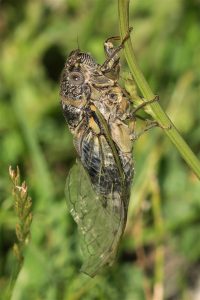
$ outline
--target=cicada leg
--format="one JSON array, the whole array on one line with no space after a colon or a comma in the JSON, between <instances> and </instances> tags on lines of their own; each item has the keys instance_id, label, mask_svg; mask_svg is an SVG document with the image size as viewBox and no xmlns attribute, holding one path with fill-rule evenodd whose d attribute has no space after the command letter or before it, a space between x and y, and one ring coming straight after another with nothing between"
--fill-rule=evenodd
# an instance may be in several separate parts
<instances>
[{"instance_id":1,"label":"cicada leg","mask_svg":"<svg viewBox=\"0 0 200 300\"><path fill-rule=\"evenodd\" d=\"M136 140L146 132L155 127L157 127L167 130L171 129L171 125L170 125L166 127L163 126L156 121L152 121L147 119L145 119L139 116L135 116L135 117L148 122L148 124L139 132L138 133L134 132L132 138L134 140Z\"/></svg>"},{"instance_id":2,"label":"cicada leg","mask_svg":"<svg viewBox=\"0 0 200 300\"><path fill-rule=\"evenodd\" d=\"M132 28L130 28L129 31L124 38L121 43L118 47L114 47L112 41L120 40L120 37L118 36L111 37L106 40L104 44L104 50L107 58L101 67L102 74L103 73L111 73L113 77L118 78L120 69L119 62L120 58L119 57L119 53L124 46L125 43L130 36L130 32L132 31Z\"/></svg>"},{"instance_id":3,"label":"cicada leg","mask_svg":"<svg viewBox=\"0 0 200 300\"><path fill-rule=\"evenodd\" d=\"M155 127L159 127L159 125L157 121L151 121L147 126L146 124L146 128L145 126L141 131L137 133L135 132L133 135L133 140L136 140L140 137L146 132L150 130L150 129Z\"/></svg>"},{"instance_id":4,"label":"cicada leg","mask_svg":"<svg viewBox=\"0 0 200 300\"><path fill-rule=\"evenodd\" d=\"M159 101L159 97L157 94L153 99L146 101L145 101L136 107L132 112L132 113L134 116L136 112L142 108L154 102L155 102Z\"/></svg>"}]
</instances>

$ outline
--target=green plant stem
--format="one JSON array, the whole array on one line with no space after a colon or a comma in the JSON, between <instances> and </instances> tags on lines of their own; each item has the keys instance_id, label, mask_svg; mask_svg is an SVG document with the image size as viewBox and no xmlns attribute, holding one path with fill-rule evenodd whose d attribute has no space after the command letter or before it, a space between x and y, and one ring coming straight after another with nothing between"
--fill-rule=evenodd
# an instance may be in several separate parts
<instances>
[{"instance_id":1,"label":"green plant stem","mask_svg":"<svg viewBox=\"0 0 200 300\"><path fill-rule=\"evenodd\" d=\"M200 179L200 163L199 161L190 148L181 136L177 130L172 122L166 114L161 107L157 101L149 105L152 111L152 116L161 126L174 145L175 145L181 155L186 162L191 168L198 178ZM155 98L155 96L146 80L137 63L132 44L131 39L128 39L124 46L124 51L127 62L133 77L141 92L146 100L147 101ZM126 36L129 29L129 0L118 0L118 5L119 23L121 40Z\"/></svg>"}]
</instances>

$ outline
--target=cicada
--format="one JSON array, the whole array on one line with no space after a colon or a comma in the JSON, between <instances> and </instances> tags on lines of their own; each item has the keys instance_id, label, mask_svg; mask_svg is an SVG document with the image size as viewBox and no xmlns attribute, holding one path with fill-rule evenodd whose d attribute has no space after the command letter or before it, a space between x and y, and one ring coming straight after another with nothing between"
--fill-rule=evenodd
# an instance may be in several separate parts
<instances>
[{"instance_id":1,"label":"cicada","mask_svg":"<svg viewBox=\"0 0 200 300\"><path fill-rule=\"evenodd\" d=\"M99 272L101 268L114 262L122 235L126 224L131 182L133 177L134 169L132 155L132 145L134 125L130 120L130 101L126 93L119 83L120 58L119 53L123 45L116 47L111 42L113 38L109 38L104 45L106 60L102 65L98 64L90 54L82 52L78 49L72 51L67 58L61 77L61 86L60 91L62 111L72 134L77 154L77 162L69 173L66 184L66 197L69 210L78 226L81 239L81 246L84 257L84 263L81 270L92 277Z\"/></svg>"}]
</instances>

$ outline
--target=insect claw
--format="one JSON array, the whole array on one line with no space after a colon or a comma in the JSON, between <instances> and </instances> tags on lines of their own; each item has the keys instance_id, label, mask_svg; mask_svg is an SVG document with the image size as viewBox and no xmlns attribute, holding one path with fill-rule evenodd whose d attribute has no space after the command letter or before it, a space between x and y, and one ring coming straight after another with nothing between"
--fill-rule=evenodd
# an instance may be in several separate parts
<instances>
[{"instance_id":1,"label":"insect claw","mask_svg":"<svg viewBox=\"0 0 200 300\"><path fill-rule=\"evenodd\" d=\"M121 43L121 47L124 47L125 42L130 38L130 33L132 32L133 28L134 27L130 27L127 33L123 39Z\"/></svg>"},{"instance_id":2,"label":"insect claw","mask_svg":"<svg viewBox=\"0 0 200 300\"><path fill-rule=\"evenodd\" d=\"M162 125L158 123L158 127L159 127L165 130L169 130L172 129L172 125L170 124L167 126L162 126Z\"/></svg>"}]
</instances>

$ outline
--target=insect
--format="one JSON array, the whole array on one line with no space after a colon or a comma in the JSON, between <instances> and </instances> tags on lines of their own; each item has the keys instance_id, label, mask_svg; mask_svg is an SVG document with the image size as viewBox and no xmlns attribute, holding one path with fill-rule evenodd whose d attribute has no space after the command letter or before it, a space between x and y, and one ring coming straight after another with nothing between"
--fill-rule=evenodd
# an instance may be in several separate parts
<instances>
[{"instance_id":1,"label":"insect","mask_svg":"<svg viewBox=\"0 0 200 300\"><path fill-rule=\"evenodd\" d=\"M81 239L81 247L84 257L84 263L81 270L91 277L95 275L106 265L112 265L116 256L120 240L123 234L126 223L131 182L133 177L132 143L134 130L134 122L130 121L131 105L126 93L119 84L119 53L128 35L119 47L114 47L112 41L115 37L107 39L104 45L106 59L103 65L98 64L89 53L82 52L78 49L71 52L66 61L61 77L61 85L60 89L61 105L64 116L71 132L78 157L77 162L69 173L66 184L66 197L69 210L78 226Z\"/></svg>"}]
</instances>

